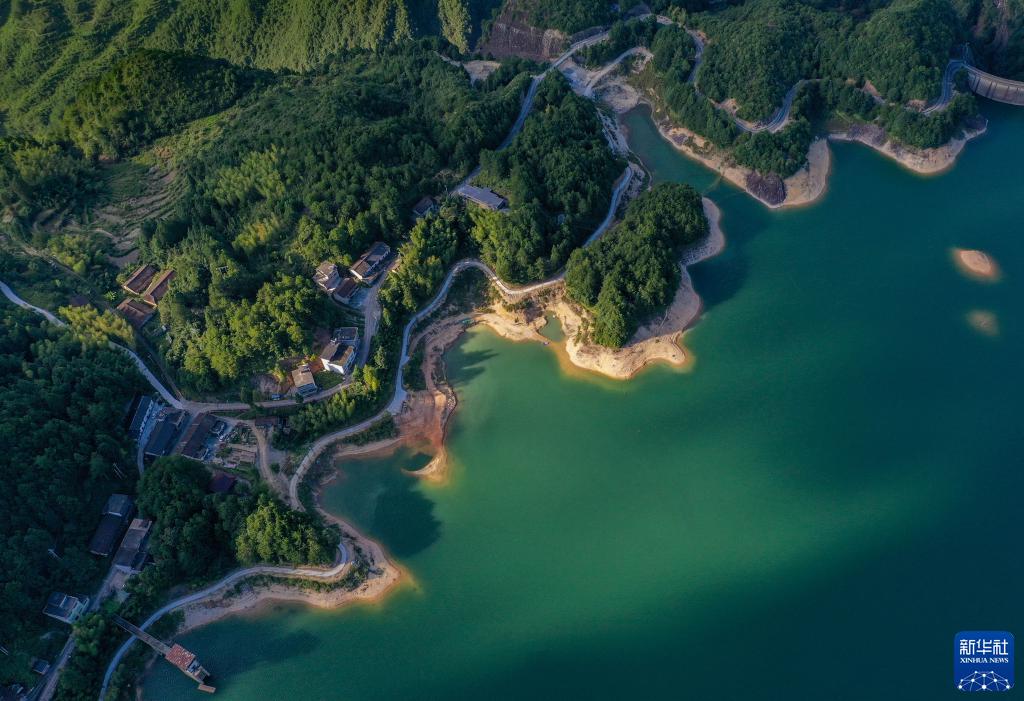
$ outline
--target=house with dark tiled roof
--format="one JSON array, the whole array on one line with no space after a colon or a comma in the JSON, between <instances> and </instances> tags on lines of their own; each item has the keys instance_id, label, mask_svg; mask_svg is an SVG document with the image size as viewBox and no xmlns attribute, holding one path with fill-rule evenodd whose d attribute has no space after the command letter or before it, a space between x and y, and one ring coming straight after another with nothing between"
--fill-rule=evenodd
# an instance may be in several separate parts
<instances>
[{"instance_id":1,"label":"house with dark tiled roof","mask_svg":"<svg viewBox=\"0 0 1024 701\"><path fill-rule=\"evenodd\" d=\"M438 206L436 201L433 197L427 196L423 196L414 206L412 210L414 217L418 219L436 211Z\"/></svg>"},{"instance_id":2,"label":"house with dark tiled roof","mask_svg":"<svg viewBox=\"0 0 1024 701\"><path fill-rule=\"evenodd\" d=\"M189 420L188 414L182 411L166 408L161 410L157 416L156 422L150 434L144 450L144 454L151 457L161 457L171 454Z\"/></svg>"},{"instance_id":3,"label":"house with dark tiled roof","mask_svg":"<svg viewBox=\"0 0 1024 701\"><path fill-rule=\"evenodd\" d=\"M372 281L383 269L383 265L390 253L390 247L386 244L382 242L375 242L368 251L363 254L360 258L350 269L353 276L360 281L365 282Z\"/></svg>"},{"instance_id":4,"label":"house with dark tiled roof","mask_svg":"<svg viewBox=\"0 0 1024 701\"><path fill-rule=\"evenodd\" d=\"M142 295L144 300L154 306L157 306L159 302L167 292L170 284L175 276L175 271L171 270L167 270L159 274L150 285L146 292Z\"/></svg>"},{"instance_id":5,"label":"house with dark tiled roof","mask_svg":"<svg viewBox=\"0 0 1024 701\"><path fill-rule=\"evenodd\" d=\"M507 206L507 200L491 190L470 185L463 185L457 192L465 199L485 209L496 211L504 210Z\"/></svg>"},{"instance_id":6,"label":"house with dark tiled roof","mask_svg":"<svg viewBox=\"0 0 1024 701\"><path fill-rule=\"evenodd\" d=\"M144 566L148 557L148 542L152 526L152 520L134 518L131 523L114 558L114 565L117 569L129 574L140 572Z\"/></svg>"},{"instance_id":7,"label":"house with dark tiled roof","mask_svg":"<svg viewBox=\"0 0 1024 701\"><path fill-rule=\"evenodd\" d=\"M89 597L81 598L61 592L53 592L49 597L43 611L45 615L65 623L72 624L88 609Z\"/></svg>"},{"instance_id":8,"label":"house with dark tiled roof","mask_svg":"<svg viewBox=\"0 0 1024 701\"><path fill-rule=\"evenodd\" d=\"M136 299L127 298L118 304L116 308L136 330L140 329L151 319L155 312L155 307Z\"/></svg>"},{"instance_id":9,"label":"house with dark tiled roof","mask_svg":"<svg viewBox=\"0 0 1024 701\"><path fill-rule=\"evenodd\" d=\"M150 264L146 264L136 269L128 279L123 283L122 288L131 293L137 295L142 295L144 291L148 288L151 282L158 271L156 267Z\"/></svg>"},{"instance_id":10,"label":"house with dark tiled roof","mask_svg":"<svg viewBox=\"0 0 1024 701\"><path fill-rule=\"evenodd\" d=\"M102 514L100 522L89 544L89 550L92 554L103 557L109 556L113 551L124 529L126 524L133 514L135 509L133 500L128 495L120 494L113 494L108 500Z\"/></svg>"}]
</instances>

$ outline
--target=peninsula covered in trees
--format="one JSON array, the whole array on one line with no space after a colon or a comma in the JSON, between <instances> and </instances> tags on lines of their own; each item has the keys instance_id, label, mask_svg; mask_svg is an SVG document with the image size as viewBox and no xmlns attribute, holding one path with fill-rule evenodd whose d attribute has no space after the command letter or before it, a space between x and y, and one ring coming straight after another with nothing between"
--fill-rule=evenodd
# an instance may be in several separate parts
<instances>
[{"instance_id":1,"label":"peninsula covered in trees","mask_svg":"<svg viewBox=\"0 0 1024 701\"><path fill-rule=\"evenodd\" d=\"M655 186L630 203L622 221L590 248L574 250L566 270L566 295L591 311L593 318L591 336L596 343L614 348L622 346L645 320L671 303L679 282L679 262L682 249L703 239L709 232L699 193L691 186L675 183L663 183Z\"/></svg>"}]
</instances>

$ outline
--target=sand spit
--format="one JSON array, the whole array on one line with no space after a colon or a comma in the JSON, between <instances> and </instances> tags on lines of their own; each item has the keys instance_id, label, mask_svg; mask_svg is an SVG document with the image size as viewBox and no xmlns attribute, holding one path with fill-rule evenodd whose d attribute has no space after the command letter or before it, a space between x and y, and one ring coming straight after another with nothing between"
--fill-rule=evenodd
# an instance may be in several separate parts
<instances>
[{"instance_id":1,"label":"sand spit","mask_svg":"<svg viewBox=\"0 0 1024 701\"><path fill-rule=\"evenodd\" d=\"M966 318L968 325L980 334L991 337L997 337L1000 332L1000 327L998 318L994 312L987 310L980 310L976 309L967 313Z\"/></svg>"},{"instance_id":2,"label":"sand spit","mask_svg":"<svg viewBox=\"0 0 1024 701\"><path fill-rule=\"evenodd\" d=\"M951 254L954 262L959 271L966 276L976 280L987 282L997 282L1001 277L1001 271L997 262L988 254L980 250L953 248Z\"/></svg>"}]
</instances>

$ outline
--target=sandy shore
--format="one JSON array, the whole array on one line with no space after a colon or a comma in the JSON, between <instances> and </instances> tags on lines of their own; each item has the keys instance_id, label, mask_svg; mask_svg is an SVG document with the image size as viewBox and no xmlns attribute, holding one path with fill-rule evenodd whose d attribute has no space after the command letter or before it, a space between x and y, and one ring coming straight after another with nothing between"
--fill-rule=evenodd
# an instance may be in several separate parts
<instances>
[{"instance_id":1,"label":"sandy shore","mask_svg":"<svg viewBox=\"0 0 1024 701\"><path fill-rule=\"evenodd\" d=\"M258 577L254 580L246 580L182 609L184 620L178 630L180 634L232 615L258 611L273 602L294 602L322 608L337 608L358 602L368 603L377 601L393 588L403 576L402 571L388 559L379 545L361 535L347 523L325 513L324 517L341 526L344 545L349 554L350 564L332 579L315 581L317 588L303 587L301 578L295 578L295 584L290 584L287 578L276 577L269 584L265 578ZM368 571L365 579L352 589L345 582L359 564L364 564Z\"/></svg>"},{"instance_id":2,"label":"sandy shore","mask_svg":"<svg viewBox=\"0 0 1024 701\"><path fill-rule=\"evenodd\" d=\"M997 262L988 254L980 250L953 248L951 252L954 263L961 273L970 278L986 282L997 282L1001 277L1001 271Z\"/></svg>"},{"instance_id":3,"label":"sandy shore","mask_svg":"<svg viewBox=\"0 0 1024 701\"><path fill-rule=\"evenodd\" d=\"M952 167L968 141L984 134L987 128L987 124L977 129L967 130L959 137L953 139L948 143L937 148L919 149L905 146L891 140L883 129L875 125L860 125L845 131L830 133L828 138L837 141L856 142L865 145L894 160L915 173L926 175L941 173Z\"/></svg>"},{"instance_id":4,"label":"sandy shore","mask_svg":"<svg viewBox=\"0 0 1024 701\"><path fill-rule=\"evenodd\" d=\"M967 142L983 134L987 125L967 130L944 146L930 149L915 149L892 141L883 129L875 125L858 125L840 132L832 132L812 142L808 152L808 162L800 171L782 181L775 176L763 176L734 162L730 154L717 148L702 136L673 123L667 115L657 107L657 98L652 94L642 94L623 76L611 76L600 83L599 97L616 113L622 114L642 104L651 108L652 119L661 136L686 156L701 163L770 208L784 208L808 205L819 199L826 190L831 171L831 156L827 140L852 141L868 146L919 174L936 174L951 168Z\"/></svg>"},{"instance_id":5,"label":"sandy shore","mask_svg":"<svg viewBox=\"0 0 1024 701\"><path fill-rule=\"evenodd\" d=\"M511 309L501 307L476 315L476 319L504 338L516 341L536 341L559 348L572 366L616 379L628 379L650 364L662 362L677 366L689 364L689 355L680 345L681 335L699 318L703 303L694 288L687 268L720 253L725 246L725 238L720 225L721 213L710 199L703 200L710 232L704 241L686 251L681 262L681 280L673 301L663 314L642 326L624 347L614 349L586 342L580 332L585 325L586 312L566 299L561 287L536 300L536 305L527 308L517 305ZM546 325L549 313L557 318L565 338L564 345L554 343L538 332Z\"/></svg>"}]
</instances>

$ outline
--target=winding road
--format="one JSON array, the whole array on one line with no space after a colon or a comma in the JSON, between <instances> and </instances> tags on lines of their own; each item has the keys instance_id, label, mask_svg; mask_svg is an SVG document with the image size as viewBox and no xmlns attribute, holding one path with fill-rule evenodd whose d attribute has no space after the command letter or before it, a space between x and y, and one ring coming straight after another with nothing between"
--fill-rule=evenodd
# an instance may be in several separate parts
<instances>
[{"instance_id":1,"label":"winding road","mask_svg":"<svg viewBox=\"0 0 1024 701\"><path fill-rule=\"evenodd\" d=\"M349 564L350 560L347 550L343 544L339 544L339 560L331 569L324 569L305 567L288 567L261 565L236 570L208 587L170 602L156 611L142 623L137 626L144 631L165 615L171 612L210 597L240 581L252 576L265 575L323 580L332 580L341 574ZM99 696L102 701L107 691L111 677L124 656L133 644L136 638L132 636L122 644L111 660L105 673Z\"/></svg>"},{"instance_id":2,"label":"winding road","mask_svg":"<svg viewBox=\"0 0 1024 701\"><path fill-rule=\"evenodd\" d=\"M288 495L292 508L302 508L298 490L306 474L315 461L331 444L365 430L388 415L400 414L407 395L403 381L404 371L409 359L409 347L411 332L416 325L436 311L447 296L454 279L465 270L476 269L481 271L506 295L512 297L527 295L558 284L564 279L564 270L546 280L522 286L508 285L489 266L477 259L466 259L456 263L448 273L434 298L411 318L403 330L400 358L396 372L394 394L387 407L373 416L359 423L322 436L316 440L307 452L289 481ZM608 210L604 219L583 244L587 246L593 243L611 226L623 195L637 174L636 166L630 165L625 170L614 188Z\"/></svg>"}]
</instances>

